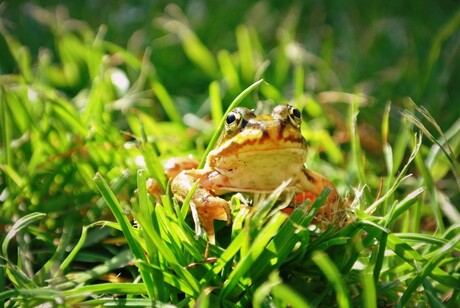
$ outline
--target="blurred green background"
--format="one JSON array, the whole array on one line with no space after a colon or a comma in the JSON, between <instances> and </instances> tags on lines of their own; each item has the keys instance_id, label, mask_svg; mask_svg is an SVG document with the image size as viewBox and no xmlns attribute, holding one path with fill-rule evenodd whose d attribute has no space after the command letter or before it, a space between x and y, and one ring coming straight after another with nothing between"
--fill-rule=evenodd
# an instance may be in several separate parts
<instances>
[{"instance_id":1,"label":"blurred green background","mask_svg":"<svg viewBox=\"0 0 460 308\"><path fill-rule=\"evenodd\" d=\"M460 116L460 20L459 1L340 1L172 1L85 1L3 1L0 7L0 15L4 24L19 41L28 47L34 57L44 48L53 51L56 47L53 35L38 19L49 19L49 16L38 16L37 6L57 13L60 18L71 18L85 22L96 32L102 25L106 25L106 40L116 43L141 57L147 47L152 49L150 59L163 84L176 99L182 111L195 111L203 101L212 77L195 66L186 55L178 37L168 26L167 18L171 18L171 3L178 5L201 41L213 54L223 49L233 51L237 49L235 30L241 24L246 24L257 33L260 44L267 59L285 35L292 35L299 44L314 56L320 57L331 82L319 83L313 78L308 90L313 94L327 90L336 90L354 93L362 92L375 98L373 107L369 113L370 122L374 121L371 115L379 115L388 101L397 106L405 96L427 108L443 129L447 129ZM16 71L15 63L2 38L0 42L0 73L4 74ZM61 87L71 96L92 82L83 76L78 81ZM263 78L276 86L283 85L281 77L267 75ZM291 33L283 33L280 29L289 29Z\"/></svg>"}]
</instances>

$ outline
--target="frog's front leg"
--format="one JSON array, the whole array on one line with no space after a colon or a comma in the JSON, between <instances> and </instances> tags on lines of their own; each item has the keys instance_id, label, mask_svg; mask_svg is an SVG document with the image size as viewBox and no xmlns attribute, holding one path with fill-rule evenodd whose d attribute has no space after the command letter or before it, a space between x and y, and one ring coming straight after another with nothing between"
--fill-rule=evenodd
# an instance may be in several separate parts
<instances>
[{"instance_id":1,"label":"frog's front leg","mask_svg":"<svg viewBox=\"0 0 460 308\"><path fill-rule=\"evenodd\" d=\"M190 200L191 205L196 208L200 222L205 231L207 232L210 243L215 244L214 220L225 220L229 225L231 222L231 212L230 207L227 201L216 196L211 189L204 187L201 183L208 175L208 173L201 170L194 169L192 170L185 170L178 174L173 180L171 186L172 191L175 197L182 203L186 198L197 180L200 180L200 184L193 194Z\"/></svg>"},{"instance_id":2,"label":"frog's front leg","mask_svg":"<svg viewBox=\"0 0 460 308\"><path fill-rule=\"evenodd\" d=\"M327 198L317 213L315 219L318 223L322 224L326 223L327 224L335 222L341 224L343 219L342 220L343 213L342 209L343 203L333 183L325 177L315 172L304 167L301 172L297 177L294 184L300 193L297 193L294 199L295 202L300 203L304 202L307 199L315 199L325 188L329 188L330 192Z\"/></svg>"},{"instance_id":3,"label":"frog's front leg","mask_svg":"<svg viewBox=\"0 0 460 308\"><path fill-rule=\"evenodd\" d=\"M185 170L189 170L197 168L200 162L191 155L187 157L175 157L171 158L164 163L163 162L163 167L165 174L170 181L178 175L181 171ZM164 192L161 186L153 179L149 178L146 184L148 193L156 199L158 203L161 199L161 196Z\"/></svg>"}]
</instances>

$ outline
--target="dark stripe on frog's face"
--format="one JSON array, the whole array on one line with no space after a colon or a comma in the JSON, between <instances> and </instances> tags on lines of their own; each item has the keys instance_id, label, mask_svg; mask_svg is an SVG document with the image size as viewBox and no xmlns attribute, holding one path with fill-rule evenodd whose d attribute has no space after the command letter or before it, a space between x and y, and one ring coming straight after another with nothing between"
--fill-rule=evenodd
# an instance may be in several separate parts
<instances>
[{"instance_id":1,"label":"dark stripe on frog's face","mask_svg":"<svg viewBox=\"0 0 460 308\"><path fill-rule=\"evenodd\" d=\"M312 176L309 171L308 169L304 168L303 167L302 171L310 183L316 184L317 180L318 180L317 177Z\"/></svg>"}]
</instances>

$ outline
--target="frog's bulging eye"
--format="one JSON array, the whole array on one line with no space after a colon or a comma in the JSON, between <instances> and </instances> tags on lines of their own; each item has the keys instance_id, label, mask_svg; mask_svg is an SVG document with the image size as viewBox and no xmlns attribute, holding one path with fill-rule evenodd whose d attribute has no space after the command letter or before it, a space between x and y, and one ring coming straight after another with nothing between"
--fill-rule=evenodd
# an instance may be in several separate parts
<instances>
[{"instance_id":1,"label":"frog's bulging eye","mask_svg":"<svg viewBox=\"0 0 460 308\"><path fill-rule=\"evenodd\" d=\"M226 124L229 125L230 125L237 120L237 116L232 112L228 114L226 120Z\"/></svg>"},{"instance_id":2,"label":"frog's bulging eye","mask_svg":"<svg viewBox=\"0 0 460 308\"><path fill-rule=\"evenodd\" d=\"M288 107L289 115L289 119L292 125L293 125L296 127L300 127L301 123L301 112L297 108L290 106Z\"/></svg>"},{"instance_id":3,"label":"frog's bulging eye","mask_svg":"<svg viewBox=\"0 0 460 308\"><path fill-rule=\"evenodd\" d=\"M233 111L229 113L226 118L226 130L230 132L232 132L242 126L243 120L241 113L240 113L236 111Z\"/></svg>"}]
</instances>

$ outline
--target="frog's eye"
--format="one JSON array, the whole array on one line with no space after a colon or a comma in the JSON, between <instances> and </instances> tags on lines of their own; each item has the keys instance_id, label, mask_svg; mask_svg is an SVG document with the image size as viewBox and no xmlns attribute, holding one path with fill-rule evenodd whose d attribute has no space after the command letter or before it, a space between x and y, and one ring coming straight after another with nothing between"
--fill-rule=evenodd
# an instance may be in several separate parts
<instances>
[{"instance_id":1,"label":"frog's eye","mask_svg":"<svg viewBox=\"0 0 460 308\"><path fill-rule=\"evenodd\" d=\"M291 123L293 125L296 127L300 127L301 123L301 112L297 108L290 106L288 108L288 116Z\"/></svg>"},{"instance_id":2,"label":"frog's eye","mask_svg":"<svg viewBox=\"0 0 460 308\"><path fill-rule=\"evenodd\" d=\"M240 112L236 111L232 111L227 115L225 123L226 125L226 129L228 132L232 132L240 128L243 122L243 118Z\"/></svg>"}]
</instances>

